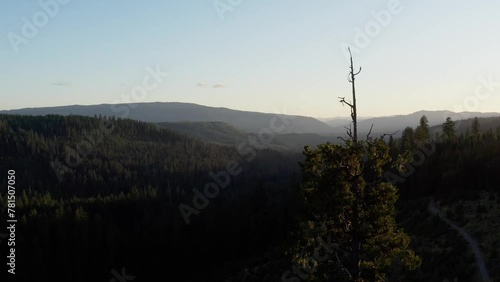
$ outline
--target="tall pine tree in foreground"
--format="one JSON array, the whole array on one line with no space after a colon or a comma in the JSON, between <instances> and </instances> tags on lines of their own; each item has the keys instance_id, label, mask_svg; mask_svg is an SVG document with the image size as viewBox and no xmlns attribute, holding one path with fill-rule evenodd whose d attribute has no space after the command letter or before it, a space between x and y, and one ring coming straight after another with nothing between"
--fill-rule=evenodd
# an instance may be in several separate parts
<instances>
[{"instance_id":1,"label":"tall pine tree in foreground","mask_svg":"<svg viewBox=\"0 0 500 282\"><path fill-rule=\"evenodd\" d=\"M304 152L307 159L301 164L304 178L303 189L304 197L310 216L308 221L303 224L303 234L295 252L295 260L304 272L301 278L313 281L386 281L390 279L403 279L404 271L416 269L420 264L420 260L410 248L410 237L397 224L395 218L395 203L398 197L397 187L383 180L383 168L391 164L389 149L382 138L371 138L368 133L366 140L358 140L355 80L361 69L355 73L351 54L349 80L352 85L352 102L340 97L340 102L350 107L353 127L347 129L348 139L341 144L326 143L319 145L316 150L306 146ZM318 242L327 242L322 249Z\"/></svg>"}]
</instances>

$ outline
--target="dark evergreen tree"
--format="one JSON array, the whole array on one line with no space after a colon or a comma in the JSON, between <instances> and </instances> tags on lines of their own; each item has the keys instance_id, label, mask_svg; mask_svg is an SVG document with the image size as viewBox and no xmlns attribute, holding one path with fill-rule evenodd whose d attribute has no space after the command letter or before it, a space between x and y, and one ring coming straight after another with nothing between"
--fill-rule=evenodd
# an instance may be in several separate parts
<instances>
[{"instance_id":1,"label":"dark evergreen tree","mask_svg":"<svg viewBox=\"0 0 500 282\"><path fill-rule=\"evenodd\" d=\"M406 127L403 131L401 139L401 149L404 151L412 151L415 146L415 132L413 128L411 127Z\"/></svg>"},{"instance_id":2,"label":"dark evergreen tree","mask_svg":"<svg viewBox=\"0 0 500 282\"><path fill-rule=\"evenodd\" d=\"M414 135L415 140L418 142L422 142L428 140L430 136L429 135L429 129L428 120L426 116L424 115L420 118L419 124L415 130Z\"/></svg>"},{"instance_id":3,"label":"dark evergreen tree","mask_svg":"<svg viewBox=\"0 0 500 282\"><path fill-rule=\"evenodd\" d=\"M471 135L474 140L479 140L481 136L480 123L478 117L475 117L472 124L471 129Z\"/></svg>"},{"instance_id":4,"label":"dark evergreen tree","mask_svg":"<svg viewBox=\"0 0 500 282\"><path fill-rule=\"evenodd\" d=\"M337 248L332 252L329 267L318 267L318 261L311 263L312 254L309 248L313 241L303 237L302 242L305 246L305 250L298 247L309 259L299 256L295 259L316 279L336 281L386 281L393 265L399 264L408 269L415 269L420 264L420 260L409 247L410 238L395 222L395 203L397 199L397 188L390 183L384 182L382 177L385 166L390 163L389 149L381 137L364 141L357 140L357 115L355 85L355 78L361 70L355 73L351 56L349 80L352 85L352 103L341 98L340 102L350 107L354 130L347 132L350 138L343 144L336 145L329 143L320 145L314 150L307 146L304 152L306 159L302 166L304 178L304 195L312 220L305 224L306 234L324 237L330 236Z\"/></svg>"},{"instance_id":5,"label":"dark evergreen tree","mask_svg":"<svg viewBox=\"0 0 500 282\"><path fill-rule=\"evenodd\" d=\"M442 128L443 134L445 139L451 141L449 140L453 140L456 138L456 134L455 123L450 117L446 117L446 122L442 124Z\"/></svg>"}]
</instances>

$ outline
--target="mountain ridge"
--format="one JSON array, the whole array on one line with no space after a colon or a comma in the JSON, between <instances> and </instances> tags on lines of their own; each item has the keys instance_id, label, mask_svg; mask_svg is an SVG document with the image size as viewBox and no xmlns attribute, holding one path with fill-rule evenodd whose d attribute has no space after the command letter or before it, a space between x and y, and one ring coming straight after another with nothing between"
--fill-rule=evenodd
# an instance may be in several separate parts
<instances>
[{"instance_id":1,"label":"mountain ridge","mask_svg":"<svg viewBox=\"0 0 500 282\"><path fill-rule=\"evenodd\" d=\"M225 107L215 107L200 105L195 103L173 102L148 102L143 103L102 104L92 105L74 105L47 107L34 107L0 111L0 113L7 114L44 115L50 114L91 116L98 115L114 116L156 123L215 122L222 122L247 133L258 133L263 130L272 128L281 130L272 130L276 135L293 134L318 134L324 136L346 136L346 128L351 122L349 117L326 118L321 120L311 117L298 115L276 114L252 111L236 110ZM399 136L404 128L408 126L415 128L423 115L427 116L430 127L437 126L443 123L448 115L454 120L463 120L475 117L500 117L500 112L454 112L446 110L421 110L412 113L378 117L360 117L358 124L358 134L367 134L373 123L372 136L385 133L390 134L396 132L395 137Z\"/></svg>"},{"instance_id":2,"label":"mountain ridge","mask_svg":"<svg viewBox=\"0 0 500 282\"><path fill-rule=\"evenodd\" d=\"M257 133L266 128L282 128L282 130L273 130L276 134L299 133L306 133L327 134L331 134L331 127L324 123L311 117L294 115L265 113L249 111L243 111L220 107L219 108L200 105L192 103L172 102L150 102L146 103L135 103L84 105L62 106L38 108L27 108L3 111L0 111L0 113L7 114L44 115L50 114L91 116L100 115L113 116L132 119L149 122L211 122L218 121L230 124L242 130L252 133Z\"/></svg>"},{"instance_id":3,"label":"mountain ridge","mask_svg":"<svg viewBox=\"0 0 500 282\"><path fill-rule=\"evenodd\" d=\"M373 118L364 120L358 122L358 133L363 134L368 133L372 124L374 125L372 132L381 134L384 133L390 134L398 131L395 137L400 136L405 127L409 126L415 128L418 126L420 118L424 115L427 117L430 127L441 125L445 121L447 117L451 117L454 120L464 120L475 117L485 118L488 117L499 117L500 113L492 112L461 112L459 113L446 110L438 110L434 111L424 110L405 115L399 115ZM346 132L344 126L348 126L351 122L346 122L346 124L334 128L334 134L342 134Z\"/></svg>"}]
</instances>

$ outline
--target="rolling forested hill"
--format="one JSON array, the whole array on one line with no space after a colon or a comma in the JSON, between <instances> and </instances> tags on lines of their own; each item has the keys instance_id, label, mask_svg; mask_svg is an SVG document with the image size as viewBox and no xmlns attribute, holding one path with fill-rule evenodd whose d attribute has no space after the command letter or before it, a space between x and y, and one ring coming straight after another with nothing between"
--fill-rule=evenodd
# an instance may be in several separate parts
<instances>
[{"instance_id":1,"label":"rolling forested hill","mask_svg":"<svg viewBox=\"0 0 500 282\"><path fill-rule=\"evenodd\" d=\"M242 143L250 139L258 139L258 135L254 133L248 133L238 129L228 124L220 122L170 122L166 123L158 123L159 127L167 128L177 132L186 134L189 136L211 143L221 144L234 146L238 146ZM338 142L338 139L333 136L322 135L311 133L304 133L300 134L294 133L286 134L273 134L272 139L267 146L271 149L287 152L301 152L305 145L315 146L328 141L333 142Z\"/></svg>"},{"instance_id":2,"label":"rolling forested hill","mask_svg":"<svg viewBox=\"0 0 500 282\"><path fill-rule=\"evenodd\" d=\"M271 128L274 124L277 128L281 128L278 134L295 133L306 133L331 134L332 128L326 124L316 119L310 117L243 111L221 108L211 107L188 103L166 102L156 102L154 103L120 104L113 104L89 105L87 106L79 105L39 108L29 108L5 111L0 111L0 114L44 115L51 114L65 115L100 116L113 116L123 118L128 118L141 121L152 122L222 122L227 123L243 131L251 133L257 133L264 128ZM275 121L276 117L280 120ZM287 126L282 128L283 124Z\"/></svg>"},{"instance_id":3,"label":"rolling forested hill","mask_svg":"<svg viewBox=\"0 0 500 282\"><path fill-rule=\"evenodd\" d=\"M478 117L480 125L480 132L484 134L488 133L490 131L493 133L500 133L500 117ZM456 131L458 135L466 135L470 134L470 130L473 124L474 118L470 118L466 119L456 121ZM442 125L431 126L430 130L431 134L442 134Z\"/></svg>"},{"instance_id":4,"label":"rolling forested hill","mask_svg":"<svg viewBox=\"0 0 500 282\"><path fill-rule=\"evenodd\" d=\"M132 273L146 280L161 274L167 269L170 277L181 277L186 281L198 275L207 276L208 270L272 245L283 237L299 205L293 204L297 199L298 161L302 159L300 154L284 154L246 144L240 152L236 147L210 144L143 122L110 118L50 115L46 116L30 116L0 115L0 167L2 171L15 170L18 220L17 235L21 279L33 279L39 276L69 279L74 273L80 273L76 281L109 280L110 270L127 268L127 273ZM0 193L1 220L5 220L7 205ZM218 279L228 273L219 273L210 279ZM6 178L2 177L2 187L6 187ZM190 271L194 266L200 271Z\"/></svg>"}]
</instances>

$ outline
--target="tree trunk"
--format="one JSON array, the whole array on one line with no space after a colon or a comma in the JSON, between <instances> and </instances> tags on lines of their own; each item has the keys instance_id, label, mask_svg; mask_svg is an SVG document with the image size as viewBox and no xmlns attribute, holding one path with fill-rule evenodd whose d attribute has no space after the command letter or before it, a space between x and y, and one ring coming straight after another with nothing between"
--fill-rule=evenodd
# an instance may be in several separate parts
<instances>
[{"instance_id":1,"label":"tree trunk","mask_svg":"<svg viewBox=\"0 0 500 282\"><path fill-rule=\"evenodd\" d=\"M352 254L353 264L352 275L354 281L361 281L360 276L361 278L361 240L359 231L360 221L360 217L359 213L361 198L361 191L359 186L359 182L358 175L354 175L352 187L355 198L353 208L353 225ZM357 110L356 103L355 80L355 76L360 73L361 69L356 73L354 73L354 69L352 55L349 49L350 57L350 82L352 85L352 98L351 115L353 123L353 132L352 137L353 141L353 145L356 150L357 147Z\"/></svg>"}]
</instances>

